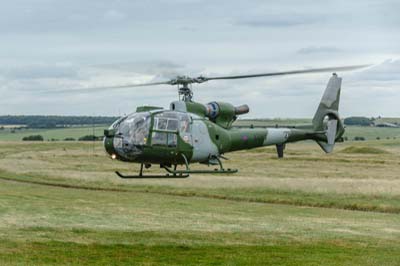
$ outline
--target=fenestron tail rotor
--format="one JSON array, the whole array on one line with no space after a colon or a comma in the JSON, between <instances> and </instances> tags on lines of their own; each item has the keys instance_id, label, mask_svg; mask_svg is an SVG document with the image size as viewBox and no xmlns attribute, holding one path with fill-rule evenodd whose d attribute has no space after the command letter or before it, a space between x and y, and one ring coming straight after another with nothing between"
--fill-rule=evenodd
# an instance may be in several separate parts
<instances>
[{"instance_id":1,"label":"fenestron tail rotor","mask_svg":"<svg viewBox=\"0 0 400 266\"><path fill-rule=\"evenodd\" d=\"M58 90L53 92L57 93L92 92L103 90L122 89L127 88L140 87L162 85L177 85L180 98L185 101L192 101L193 93L189 85L196 83L199 84L209 81L214 80L222 80L241 79L263 77L281 76L286 75L291 75L313 73L331 72L340 71L348 71L363 68L370 66L371 65L353 65L351 66L330 67L310 69L296 70L277 72L264 73L252 74L240 75L220 76L212 77L200 76L193 78L186 76L177 76L177 77L167 81L155 82L136 84L129 84L113 86L97 87L89 88L85 88L66 90Z\"/></svg>"}]
</instances>

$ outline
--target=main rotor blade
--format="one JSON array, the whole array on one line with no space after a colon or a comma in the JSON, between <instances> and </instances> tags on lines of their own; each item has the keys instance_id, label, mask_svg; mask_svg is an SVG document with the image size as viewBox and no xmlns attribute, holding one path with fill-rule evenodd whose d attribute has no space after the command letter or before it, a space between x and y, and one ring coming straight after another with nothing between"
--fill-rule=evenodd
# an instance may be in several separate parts
<instances>
[{"instance_id":1,"label":"main rotor blade","mask_svg":"<svg viewBox=\"0 0 400 266\"><path fill-rule=\"evenodd\" d=\"M106 89L112 89L126 88L135 87L151 86L156 85L169 85L170 83L170 81L165 81L163 82L154 82L150 83L134 84L129 84L116 86L102 87Z\"/></svg>"},{"instance_id":2,"label":"main rotor blade","mask_svg":"<svg viewBox=\"0 0 400 266\"><path fill-rule=\"evenodd\" d=\"M310 73L319 73L323 72L342 71L346 71L358 69L370 66L371 65L354 65L352 66L331 67L323 68L310 69L300 70L287 71L279 72L263 73L259 74L239 75L230 76L210 77L201 77L203 82L211 80L235 79L251 78L260 77L276 76L287 75L301 74Z\"/></svg>"},{"instance_id":3,"label":"main rotor blade","mask_svg":"<svg viewBox=\"0 0 400 266\"><path fill-rule=\"evenodd\" d=\"M83 93L88 92L96 92L110 90L116 89L120 89L136 87L140 87L158 85L171 85L171 81L166 81L164 82L156 82L137 84L129 84L114 86L95 87L87 88L70 89L70 90L64 89L66 90L58 90L50 91L53 93L72 93L79 92Z\"/></svg>"},{"instance_id":4,"label":"main rotor blade","mask_svg":"<svg viewBox=\"0 0 400 266\"><path fill-rule=\"evenodd\" d=\"M129 88L159 85L181 85L186 86L193 83L201 83L206 82L212 80L220 80L239 79L250 78L263 77L274 76L289 75L311 73L329 72L340 71L346 71L358 69L370 66L371 65L354 65L352 66L331 67L323 68L308 69L298 70L266 73L256 74L240 75L228 76L210 77L200 76L196 78L192 78L185 76L178 76L175 78L168 81L158 82L145 83L141 84L129 84L113 86L96 87L88 88L84 88L65 90L54 90L49 93L79 93L104 91L108 90Z\"/></svg>"}]
</instances>

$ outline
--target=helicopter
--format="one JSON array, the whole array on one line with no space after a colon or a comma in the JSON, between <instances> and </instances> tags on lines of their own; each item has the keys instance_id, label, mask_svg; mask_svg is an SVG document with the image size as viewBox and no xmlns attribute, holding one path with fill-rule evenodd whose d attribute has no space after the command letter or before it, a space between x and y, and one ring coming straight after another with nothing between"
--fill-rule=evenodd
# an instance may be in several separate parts
<instances>
[{"instance_id":1,"label":"helicopter","mask_svg":"<svg viewBox=\"0 0 400 266\"><path fill-rule=\"evenodd\" d=\"M113 89L161 85L177 85L179 100L171 102L170 107L166 109L156 106L138 106L135 112L120 118L104 131L104 148L111 159L140 164L140 172L136 175L125 175L118 171L115 173L122 178L187 178L191 174L232 174L239 171L236 169L224 168L222 161L226 159L225 154L236 151L274 145L279 158L284 157L284 151L287 143L313 139L326 153L331 153L336 142L343 141L343 136L345 129L339 115L339 104L342 79L334 72L331 76L311 124L291 127L256 127L240 128L233 125L239 116L247 114L250 110L248 105L235 106L229 103L221 101L214 101L206 104L195 102L193 98L192 84L198 84L214 80L229 80L323 72L346 71L366 67L367 65L322 68L258 74L212 77L200 76L196 78L185 76L178 76L168 81L139 84L133 84L107 87ZM153 165L158 165L167 173L159 175L144 175L144 169L149 169ZM198 163L217 167L216 169L194 170L189 167L194 163Z\"/></svg>"}]
</instances>

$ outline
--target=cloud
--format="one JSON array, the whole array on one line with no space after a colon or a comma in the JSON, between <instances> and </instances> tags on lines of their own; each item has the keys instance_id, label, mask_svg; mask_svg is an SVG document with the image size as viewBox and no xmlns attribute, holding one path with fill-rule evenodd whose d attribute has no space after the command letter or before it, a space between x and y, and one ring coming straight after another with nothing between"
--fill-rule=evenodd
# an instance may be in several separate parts
<instances>
[{"instance_id":1,"label":"cloud","mask_svg":"<svg viewBox=\"0 0 400 266\"><path fill-rule=\"evenodd\" d=\"M262 17L242 19L237 21L235 24L238 25L256 28L272 27L270 28L290 27L313 24L324 21L324 18L317 15L313 15L307 14L308 15L292 14L281 14L279 15L267 14Z\"/></svg>"},{"instance_id":2,"label":"cloud","mask_svg":"<svg viewBox=\"0 0 400 266\"><path fill-rule=\"evenodd\" d=\"M198 30L198 28L194 27L187 26L183 26L178 28L181 29L179 30L186 32L197 32Z\"/></svg>"},{"instance_id":3,"label":"cloud","mask_svg":"<svg viewBox=\"0 0 400 266\"><path fill-rule=\"evenodd\" d=\"M297 54L302 54L306 55L313 54L324 54L337 53L342 52L342 50L338 48L329 46L310 46L299 49L297 52Z\"/></svg>"},{"instance_id":4,"label":"cloud","mask_svg":"<svg viewBox=\"0 0 400 266\"><path fill-rule=\"evenodd\" d=\"M162 99L164 94L156 95L157 90L150 88L136 88L128 87L114 91L113 86L123 86L129 84L139 84L157 81L165 81L178 75L183 73L183 66L170 61L143 61L141 62L130 62L103 64L90 66L63 64L59 63L52 65L32 65L15 67L8 70L1 87L2 90L11 92L15 96L23 95L28 98L37 99L55 99L55 102L60 101L60 96L64 99L70 99L70 102L75 102L76 97L92 101L93 97L106 97L110 95L116 95L115 100L120 99L120 95L132 95L132 92L140 92L140 99L145 100L152 97L155 99ZM175 87L169 91L175 91ZM171 96L169 92L165 94Z\"/></svg>"},{"instance_id":5,"label":"cloud","mask_svg":"<svg viewBox=\"0 0 400 266\"><path fill-rule=\"evenodd\" d=\"M356 72L352 77L353 80L368 81L373 81L384 82L382 81L391 82L396 81L400 83L400 59L388 59L381 63L372 66L360 72Z\"/></svg>"},{"instance_id":6,"label":"cloud","mask_svg":"<svg viewBox=\"0 0 400 266\"><path fill-rule=\"evenodd\" d=\"M340 65L349 65L380 61L386 58L398 58L400 51L399 3L391 0L365 0L324 2L287 0L271 2L256 0L250 5L244 1L175 0L135 1L124 0L112 1L61 1L42 0L36 1L6 1L0 11L0 32L3 38L0 44L0 88L2 95L8 95L0 99L1 111L5 113L65 113L86 114L95 110L103 114L115 114L118 109L129 112L137 105L148 104L168 106L169 101L176 99L176 86L158 86L82 95L59 96L42 94L38 95L35 91L118 85L165 80L180 75L196 76L203 73L212 76L265 72ZM238 104L245 102L251 106L253 117L277 117L312 116L331 73L318 75L310 75L213 82L193 86L196 100L203 102L215 100L229 101ZM399 102L399 61L389 60L370 68L343 74L343 107L346 115L357 111L363 115L389 114L400 116Z\"/></svg>"},{"instance_id":7,"label":"cloud","mask_svg":"<svg viewBox=\"0 0 400 266\"><path fill-rule=\"evenodd\" d=\"M172 78L176 76L185 74L185 71L187 71L187 67L185 65L176 63L172 61L162 60L156 61L145 61L127 62L123 62L104 64L102 64L91 66L96 69L109 70L115 70L123 72L135 74L150 75L160 78L168 79L166 78Z\"/></svg>"},{"instance_id":8,"label":"cloud","mask_svg":"<svg viewBox=\"0 0 400 266\"><path fill-rule=\"evenodd\" d=\"M123 13L119 11L115 10L111 9L113 10L109 10L104 14L104 18L107 20L112 21L120 21L125 19L126 17L127 16Z\"/></svg>"},{"instance_id":9,"label":"cloud","mask_svg":"<svg viewBox=\"0 0 400 266\"><path fill-rule=\"evenodd\" d=\"M76 67L68 63L58 63L54 64L42 63L35 63L33 64L22 65L6 66L1 66L0 70L3 74L4 77L13 80L41 79L50 79L73 78L78 78L78 71Z\"/></svg>"}]
</instances>

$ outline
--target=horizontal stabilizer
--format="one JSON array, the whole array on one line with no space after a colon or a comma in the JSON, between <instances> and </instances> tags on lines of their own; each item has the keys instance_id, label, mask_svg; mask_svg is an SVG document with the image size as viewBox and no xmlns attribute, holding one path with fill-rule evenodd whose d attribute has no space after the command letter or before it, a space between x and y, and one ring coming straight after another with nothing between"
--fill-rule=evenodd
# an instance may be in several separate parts
<instances>
[{"instance_id":1,"label":"horizontal stabilizer","mask_svg":"<svg viewBox=\"0 0 400 266\"><path fill-rule=\"evenodd\" d=\"M317 142L322 149L327 153L331 153L332 152L334 148L334 144L329 144L325 142L321 141L317 141Z\"/></svg>"}]
</instances>

